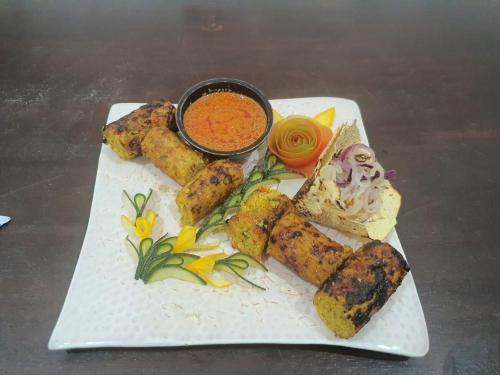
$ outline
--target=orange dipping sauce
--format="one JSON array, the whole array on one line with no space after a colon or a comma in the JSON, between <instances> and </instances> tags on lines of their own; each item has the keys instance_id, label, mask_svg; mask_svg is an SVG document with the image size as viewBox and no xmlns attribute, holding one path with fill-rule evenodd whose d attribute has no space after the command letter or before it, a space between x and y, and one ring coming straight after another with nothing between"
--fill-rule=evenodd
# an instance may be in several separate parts
<instances>
[{"instance_id":1,"label":"orange dipping sauce","mask_svg":"<svg viewBox=\"0 0 500 375\"><path fill-rule=\"evenodd\" d=\"M218 151L235 151L249 146L258 140L265 130L267 122L267 117L263 109L255 100L243 95L231 92L214 92L201 97L191 104L184 113L183 122L185 130L190 137L199 144L210 149Z\"/></svg>"}]
</instances>

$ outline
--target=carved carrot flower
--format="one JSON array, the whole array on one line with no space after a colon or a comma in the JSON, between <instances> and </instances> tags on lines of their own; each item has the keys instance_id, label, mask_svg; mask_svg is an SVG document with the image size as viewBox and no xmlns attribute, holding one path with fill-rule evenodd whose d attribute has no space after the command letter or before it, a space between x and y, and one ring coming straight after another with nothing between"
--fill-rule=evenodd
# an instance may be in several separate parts
<instances>
[{"instance_id":1,"label":"carved carrot flower","mask_svg":"<svg viewBox=\"0 0 500 375\"><path fill-rule=\"evenodd\" d=\"M268 142L269 150L275 155L290 169L306 176L310 176L314 169L321 154L331 140L333 133L330 128L333 122L335 113L335 109L332 107L320 113L313 118L300 115L292 115L284 118L275 111L275 117L279 120L274 123L268 138Z\"/></svg>"}]
</instances>

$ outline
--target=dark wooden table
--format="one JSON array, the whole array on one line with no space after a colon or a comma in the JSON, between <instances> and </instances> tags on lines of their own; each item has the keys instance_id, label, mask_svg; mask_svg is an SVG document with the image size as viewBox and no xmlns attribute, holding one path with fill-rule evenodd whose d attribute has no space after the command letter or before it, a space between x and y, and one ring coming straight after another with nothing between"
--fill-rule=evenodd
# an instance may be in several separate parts
<instances>
[{"instance_id":1,"label":"dark wooden table","mask_svg":"<svg viewBox=\"0 0 500 375\"><path fill-rule=\"evenodd\" d=\"M424 1L420 2L324 1L307 2L261 1L238 5L234 2L97 1L5 1L0 3L0 214L12 216L14 221L0 232L0 374L284 374L492 374L500 372L500 284L499 279L500 201L500 3L492 1ZM215 76L235 77L255 83L270 98L333 96L351 98L359 103L369 135L384 165L398 169L397 185L404 198L397 227L414 274L430 334L430 352L422 359L410 359L347 349L306 346L230 346L142 350L128 349L49 352L46 344L61 308L78 257L88 219L101 139L99 132L111 104L118 102L142 102L164 96L176 102L185 89L198 81Z\"/></svg>"}]
</instances>

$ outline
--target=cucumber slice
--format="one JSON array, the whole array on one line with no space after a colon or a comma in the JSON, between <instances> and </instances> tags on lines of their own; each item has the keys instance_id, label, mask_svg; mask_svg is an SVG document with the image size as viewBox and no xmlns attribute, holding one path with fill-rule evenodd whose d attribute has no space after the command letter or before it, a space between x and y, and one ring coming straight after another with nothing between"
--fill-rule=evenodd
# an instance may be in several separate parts
<instances>
[{"instance_id":1,"label":"cucumber slice","mask_svg":"<svg viewBox=\"0 0 500 375\"><path fill-rule=\"evenodd\" d=\"M153 240L150 238L144 238L140 243L139 248L142 255L142 256L146 256L151 249L153 245Z\"/></svg>"},{"instance_id":2,"label":"cucumber slice","mask_svg":"<svg viewBox=\"0 0 500 375\"><path fill-rule=\"evenodd\" d=\"M232 260L225 260L226 263L232 267L235 267L240 269L243 271L249 268L249 263L246 261L244 260L234 259Z\"/></svg>"},{"instance_id":3,"label":"cucumber slice","mask_svg":"<svg viewBox=\"0 0 500 375\"><path fill-rule=\"evenodd\" d=\"M162 242L164 240L168 238L168 232L166 233L159 238L158 238L156 242L157 244Z\"/></svg>"},{"instance_id":4,"label":"cucumber slice","mask_svg":"<svg viewBox=\"0 0 500 375\"><path fill-rule=\"evenodd\" d=\"M176 265L181 266L179 265L184 265L184 261L182 257L176 255L172 255L165 258L163 262L160 263L163 265Z\"/></svg>"},{"instance_id":5,"label":"cucumber slice","mask_svg":"<svg viewBox=\"0 0 500 375\"><path fill-rule=\"evenodd\" d=\"M166 254L170 253L172 251L173 247L174 246L169 243L161 243L159 246L157 243L156 248L156 253L157 255Z\"/></svg>"},{"instance_id":6,"label":"cucumber slice","mask_svg":"<svg viewBox=\"0 0 500 375\"><path fill-rule=\"evenodd\" d=\"M253 183L251 182L256 182L262 180L264 177L263 173L259 170L255 168L254 168L251 173L247 179L248 182Z\"/></svg>"},{"instance_id":7,"label":"cucumber slice","mask_svg":"<svg viewBox=\"0 0 500 375\"><path fill-rule=\"evenodd\" d=\"M229 207L226 212L225 215L225 217L228 217L232 215L237 213L239 211L240 207L240 205L237 206ZM226 222L225 220L224 223Z\"/></svg>"},{"instance_id":8,"label":"cucumber slice","mask_svg":"<svg viewBox=\"0 0 500 375\"><path fill-rule=\"evenodd\" d=\"M175 256L181 257L183 261L183 265L185 266L188 265L196 260L198 260L200 257L196 255L187 253L179 253Z\"/></svg>"},{"instance_id":9,"label":"cucumber slice","mask_svg":"<svg viewBox=\"0 0 500 375\"><path fill-rule=\"evenodd\" d=\"M171 252L172 254L173 245L167 242L164 243L160 242L161 239L153 244L153 248L144 256L140 264L137 268L138 275L142 278L155 266L161 263L170 256ZM179 263L182 264L182 262Z\"/></svg>"},{"instance_id":10,"label":"cucumber slice","mask_svg":"<svg viewBox=\"0 0 500 375\"><path fill-rule=\"evenodd\" d=\"M225 206L221 205L219 206L218 206L211 212L209 216L205 221L206 223L213 215L220 214L224 214L224 207Z\"/></svg>"},{"instance_id":11,"label":"cucumber slice","mask_svg":"<svg viewBox=\"0 0 500 375\"><path fill-rule=\"evenodd\" d=\"M139 249L141 256L139 260L135 275L135 279L142 278L147 270L148 272L151 255L155 256L154 255L155 248L153 246L153 240L150 238L145 238L140 242Z\"/></svg>"},{"instance_id":12,"label":"cucumber slice","mask_svg":"<svg viewBox=\"0 0 500 375\"><path fill-rule=\"evenodd\" d=\"M178 237L176 236L171 236L173 237L162 238L156 242L157 246L164 245L164 244L168 244L172 246L172 247L174 246L176 242Z\"/></svg>"},{"instance_id":13,"label":"cucumber slice","mask_svg":"<svg viewBox=\"0 0 500 375\"><path fill-rule=\"evenodd\" d=\"M282 162L278 162L269 170L273 171L277 170L286 169L286 168L285 164L281 163Z\"/></svg>"},{"instance_id":14,"label":"cucumber slice","mask_svg":"<svg viewBox=\"0 0 500 375\"><path fill-rule=\"evenodd\" d=\"M193 272L181 267L177 265L159 265L149 273L145 281L148 284L158 281L164 280L168 278L173 278L185 281L192 282L202 285L206 285L206 282L199 276Z\"/></svg>"},{"instance_id":15,"label":"cucumber slice","mask_svg":"<svg viewBox=\"0 0 500 375\"><path fill-rule=\"evenodd\" d=\"M242 196L240 193L229 198L225 204L223 205L228 208L233 207L237 207L241 204Z\"/></svg>"},{"instance_id":16,"label":"cucumber slice","mask_svg":"<svg viewBox=\"0 0 500 375\"><path fill-rule=\"evenodd\" d=\"M246 201L246 200L251 193L257 189L263 186L265 186L279 183L279 179L270 178L266 178L266 179L259 182L253 184L249 186L247 190L245 192L242 202Z\"/></svg>"},{"instance_id":17,"label":"cucumber slice","mask_svg":"<svg viewBox=\"0 0 500 375\"><path fill-rule=\"evenodd\" d=\"M280 180L290 179L305 178L302 174L294 172L289 170L283 169L281 169L277 170L273 170L268 173L267 178L272 178Z\"/></svg>"},{"instance_id":18,"label":"cucumber slice","mask_svg":"<svg viewBox=\"0 0 500 375\"><path fill-rule=\"evenodd\" d=\"M123 192L134 208L136 212L136 218L142 216L144 210L152 194L152 189L149 189L148 195L146 197L144 194L140 193L135 194L133 199L131 199L128 193L124 190L123 191Z\"/></svg>"},{"instance_id":19,"label":"cucumber slice","mask_svg":"<svg viewBox=\"0 0 500 375\"><path fill-rule=\"evenodd\" d=\"M265 168L266 170L270 170L275 166L278 161L276 156L268 152L265 159Z\"/></svg>"},{"instance_id":20,"label":"cucumber slice","mask_svg":"<svg viewBox=\"0 0 500 375\"><path fill-rule=\"evenodd\" d=\"M210 215L206 218L201 226L198 230L196 234L196 241L197 241L206 235L216 230L211 227L218 227L224 224L224 217L226 213L225 206L221 205L214 209Z\"/></svg>"},{"instance_id":21,"label":"cucumber slice","mask_svg":"<svg viewBox=\"0 0 500 375\"><path fill-rule=\"evenodd\" d=\"M167 253L153 258L148 259L147 263L143 266L142 277L144 280L144 276L145 276L152 270L159 265L168 264L178 265L182 265L184 260L180 257L175 256L177 255L171 255Z\"/></svg>"},{"instance_id":22,"label":"cucumber slice","mask_svg":"<svg viewBox=\"0 0 500 375\"><path fill-rule=\"evenodd\" d=\"M173 248L172 244L167 241L171 238L165 238L163 242L157 241L155 244L151 238L146 238L141 241L139 247L141 256L138 265L136 272L136 278L142 278L156 265L162 262L162 260L169 256ZM162 257L160 262L159 257Z\"/></svg>"},{"instance_id":23,"label":"cucumber slice","mask_svg":"<svg viewBox=\"0 0 500 375\"><path fill-rule=\"evenodd\" d=\"M242 272L237 268L233 267L227 263L216 263L215 267L213 267L217 270L226 272L232 274L236 275L239 278L252 286L262 290L266 290L266 289L252 282L244 277Z\"/></svg>"},{"instance_id":24,"label":"cucumber slice","mask_svg":"<svg viewBox=\"0 0 500 375\"><path fill-rule=\"evenodd\" d=\"M221 214L217 213L217 214L211 216L208 221L207 224L209 226L220 222L223 221L223 214Z\"/></svg>"},{"instance_id":25,"label":"cucumber slice","mask_svg":"<svg viewBox=\"0 0 500 375\"><path fill-rule=\"evenodd\" d=\"M266 267L261 263L254 258L248 255L238 252L224 259L228 261L232 262L232 260L241 260L246 261L249 265L249 266L263 271L266 272L268 271Z\"/></svg>"},{"instance_id":26,"label":"cucumber slice","mask_svg":"<svg viewBox=\"0 0 500 375\"><path fill-rule=\"evenodd\" d=\"M211 233L213 233L219 230L224 227L225 223L223 222L221 223L219 223L212 225L200 228L197 233L196 236L196 241L198 241L207 235Z\"/></svg>"},{"instance_id":27,"label":"cucumber slice","mask_svg":"<svg viewBox=\"0 0 500 375\"><path fill-rule=\"evenodd\" d=\"M234 273L228 265L222 261L216 261L214 268L214 270L226 272L230 274L232 274Z\"/></svg>"},{"instance_id":28,"label":"cucumber slice","mask_svg":"<svg viewBox=\"0 0 500 375\"><path fill-rule=\"evenodd\" d=\"M230 266L228 267L241 279L252 286L262 290L266 290L265 288L258 285L249 280L244 277L242 271L241 271L234 267Z\"/></svg>"},{"instance_id":29,"label":"cucumber slice","mask_svg":"<svg viewBox=\"0 0 500 375\"><path fill-rule=\"evenodd\" d=\"M137 208L139 208L143 207L143 206L146 201L146 197L145 195L141 193L136 193L134 197L134 202Z\"/></svg>"}]
</instances>

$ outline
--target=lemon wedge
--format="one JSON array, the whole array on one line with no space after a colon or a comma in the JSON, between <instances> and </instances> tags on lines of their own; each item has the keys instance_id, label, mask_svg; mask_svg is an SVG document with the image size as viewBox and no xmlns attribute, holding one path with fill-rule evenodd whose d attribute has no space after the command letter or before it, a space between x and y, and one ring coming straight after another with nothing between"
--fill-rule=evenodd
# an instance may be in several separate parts
<instances>
[{"instance_id":1,"label":"lemon wedge","mask_svg":"<svg viewBox=\"0 0 500 375\"><path fill-rule=\"evenodd\" d=\"M331 107L313 117L313 118L321 124L327 127L331 127L332 126L335 114L335 107Z\"/></svg>"}]
</instances>

